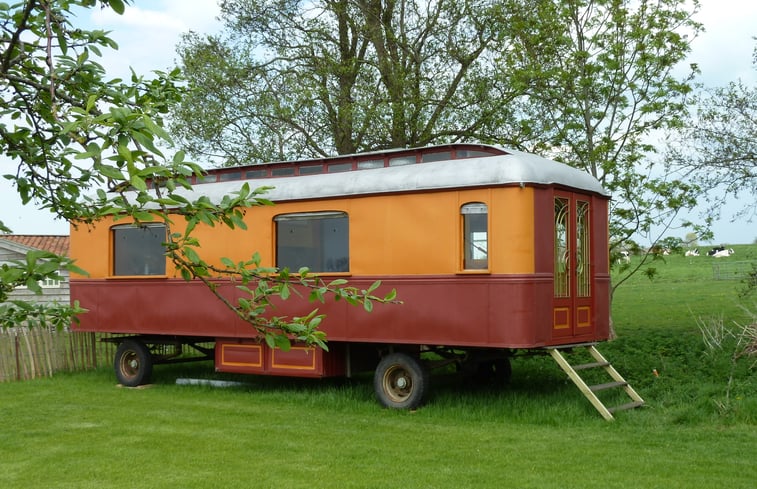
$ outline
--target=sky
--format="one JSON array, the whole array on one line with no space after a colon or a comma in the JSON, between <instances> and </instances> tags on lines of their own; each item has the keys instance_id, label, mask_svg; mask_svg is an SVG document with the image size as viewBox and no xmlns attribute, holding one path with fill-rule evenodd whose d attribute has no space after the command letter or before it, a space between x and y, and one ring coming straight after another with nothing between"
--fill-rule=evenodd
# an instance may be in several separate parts
<instances>
[{"instance_id":1,"label":"sky","mask_svg":"<svg viewBox=\"0 0 757 489\"><path fill-rule=\"evenodd\" d=\"M119 45L119 51L105 53L100 61L110 76L129 77L131 66L137 74L147 75L154 70L166 70L176 61L175 46L181 34L192 30L203 34L219 30L221 23L217 18L220 11L215 0L137 0L120 16L107 9L92 9L84 11L72 22L85 28L97 28L111 31L111 36ZM692 42L693 51L688 62L697 62L702 72L699 81L710 86L724 85L739 78L753 85L757 83L757 73L752 66L752 52L756 42L751 38L757 35L757 0L700 0L702 7L696 19L704 24L706 31ZM38 210L33 203L23 206L14 189L6 180L0 178L0 219L17 234L68 234L69 226L65 221L55 220L49 212ZM717 244L751 244L757 237L757 223L730 222L731 215L739 206L739 202L732 202L723 217L713 228L715 236L713 242ZM7 159L0 157L0 174L12 173L15 166ZM665 234L684 238L685 230Z\"/></svg>"}]
</instances>

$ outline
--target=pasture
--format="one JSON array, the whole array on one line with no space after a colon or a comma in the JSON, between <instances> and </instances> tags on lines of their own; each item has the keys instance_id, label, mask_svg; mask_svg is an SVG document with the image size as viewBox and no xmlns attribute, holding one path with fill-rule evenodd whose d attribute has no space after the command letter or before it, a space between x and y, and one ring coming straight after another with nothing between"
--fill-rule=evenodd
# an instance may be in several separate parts
<instances>
[{"instance_id":1,"label":"pasture","mask_svg":"<svg viewBox=\"0 0 757 489\"><path fill-rule=\"evenodd\" d=\"M723 324L725 333L756 320L757 293L742 299L737 294L743 286L735 276L716 276L710 256L666 256L652 264L658 270L654 281L638 274L617 289L612 312L618 340L598 346L647 402L647 407L619 413L613 422L605 422L548 356L524 357L513 360L513 377L510 386L473 386L449 371L433 374L433 392L429 404L413 413L383 409L373 399L370 375L346 381L260 378L213 374L210 364L156 366L153 385L140 389L117 388L110 368L29 381L0 384L3 427L0 431L0 486L6 488L269 488L461 488L501 487L534 488L710 487L751 488L757 479L754 455L757 444L757 357L737 356L737 341L724 333L719 349L706 347L699 324ZM241 380L240 387L224 388L175 384L181 377ZM719 262L757 261L757 245L734 246L735 253Z\"/></svg>"}]
</instances>

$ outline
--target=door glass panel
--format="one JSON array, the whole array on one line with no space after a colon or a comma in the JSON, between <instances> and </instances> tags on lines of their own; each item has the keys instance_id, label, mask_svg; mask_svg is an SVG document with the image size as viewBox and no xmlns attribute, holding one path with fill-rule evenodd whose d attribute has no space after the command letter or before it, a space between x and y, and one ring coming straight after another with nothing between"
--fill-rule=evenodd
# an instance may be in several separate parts
<instances>
[{"instance_id":1,"label":"door glass panel","mask_svg":"<svg viewBox=\"0 0 757 489\"><path fill-rule=\"evenodd\" d=\"M567 198L555 197L554 220L554 291L555 297L570 297L570 282L569 277L570 255L568 246L570 229L568 220L569 216L569 202Z\"/></svg>"},{"instance_id":2,"label":"door glass panel","mask_svg":"<svg viewBox=\"0 0 757 489\"><path fill-rule=\"evenodd\" d=\"M576 201L576 263L577 295L580 297L588 297L591 295L590 264L590 238L589 203L584 201Z\"/></svg>"}]
</instances>

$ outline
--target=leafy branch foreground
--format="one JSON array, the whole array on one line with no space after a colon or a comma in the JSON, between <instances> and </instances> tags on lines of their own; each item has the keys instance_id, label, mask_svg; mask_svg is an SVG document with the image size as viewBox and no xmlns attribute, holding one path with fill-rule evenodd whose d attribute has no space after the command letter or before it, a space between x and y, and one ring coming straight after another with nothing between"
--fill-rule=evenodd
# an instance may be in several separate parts
<instances>
[{"instance_id":1,"label":"leafy branch foreground","mask_svg":"<svg viewBox=\"0 0 757 489\"><path fill-rule=\"evenodd\" d=\"M259 256L243 262L223 261L221 266L205 262L198 252L201 247L194 233L198 226L245 228L244 215L252 206L271 204L258 196L266 189L251 190L247 186L215 203L203 196L191 201L181 193L191 191L191 177L204 173L199 165L185 160L183 150L171 156L163 153L163 148L174 146L163 125L170 106L187 93L179 71L156 72L151 80L132 74L131 80L110 79L95 58L101 56L101 49L118 48L105 32L80 30L70 22L75 8L110 8L119 15L126 9L123 0L77 0L55 1L28 0L14 4L0 3L0 150L17 168L1 175L13 184L25 205L32 202L79 227L115 219L141 225L155 221L166 225L166 252L179 276L187 280L200 279L240 317L257 330L270 345L288 348L290 340L303 341L325 347L325 335L317 330L324 316L316 311L299 318L270 317L266 314L275 295L286 300L298 286L307 288L309 299L324 302L326 295L371 309L373 303L394 301L394 290L382 298L374 295L379 282L362 291L348 286L342 279L326 283L303 268L297 275L285 270L261 267ZM23 285L39 293L38 281L48 278L59 280L60 269L86 276L71 260L50 254L28 254L26 260L0 266L0 302L5 301L12 290ZM83 311L77 303L44 308L19 301L9 301L0 305L0 326L68 326ZM247 296L235 303L219 296L218 277L236 281ZM171 232L175 219L183 217L186 222L183 232ZM0 219L0 232L12 231Z\"/></svg>"},{"instance_id":2,"label":"leafy branch foreground","mask_svg":"<svg viewBox=\"0 0 757 489\"><path fill-rule=\"evenodd\" d=\"M236 262L226 256L220 259L222 266L217 266L204 261L198 252L201 243L191 233L200 222L213 227L220 222L232 229L248 229L242 218L243 209L258 205L272 205L269 201L254 196L265 189L258 189L250 193L249 185L245 183L236 198L226 197L217 207L206 200L202 201L204 210L197 213L185 214L187 225L184 233L170 233L171 221L166 207L157 213L167 225L168 232L167 255L186 282L197 279L203 282L214 295L241 319L251 325L264 339L271 348L277 347L286 351L290 348L292 339L328 350L325 333L318 328L325 317L315 309L305 316L293 317L267 315L273 305L272 300L276 297L287 301L293 294L304 300L303 294L297 286L306 290L310 302L324 303L330 295L335 301L343 300L352 305L362 305L367 312L372 312L374 302L384 303L397 302L395 288L382 297L373 294L381 286L381 281L375 281L366 289L359 289L349 285L346 279L336 279L326 282L304 266L293 274L288 268L262 267L259 253L254 253L250 260ZM222 294L217 281L219 277L240 283L236 288L244 294L235 302ZM164 199L161 205L165 205L168 201Z\"/></svg>"},{"instance_id":3,"label":"leafy branch foreground","mask_svg":"<svg viewBox=\"0 0 757 489\"><path fill-rule=\"evenodd\" d=\"M200 255L201 243L194 233L198 226L216 227L220 226L235 230L246 230L245 213L255 207L274 204L260 195L268 191L267 187L252 189L246 181L237 192L226 195L216 204L204 195L193 201L185 198L178 190L191 190L187 169L193 174L202 174L201 170L191 163L183 164L182 154L173 159L180 165L175 172L156 169L160 174L150 176L155 181L150 185L131 186L118 192L118 196L108 201L108 194L99 193L104 214L115 214L115 220L123 217L122 208L133 209L131 215L137 225L157 221L165 224L167 233L166 254L184 281L201 280L213 294L242 320L251 325L265 340L269 346L288 350L293 340L327 349L325 333L318 329L325 316L316 309L303 317L273 316L269 314L275 297L288 301L292 294L304 298L297 285L306 290L310 302L325 302L329 296L353 305L362 305L367 312L372 311L374 302L385 303L396 302L396 290L392 289L383 298L374 294L382 282L377 280L365 290L350 286L346 279L337 279L326 282L306 267L301 267L295 274L287 268L261 267L261 256L256 252L249 260L235 261L227 257L220 258L220 265L209 263ZM236 288L244 294L235 301L222 294L218 279L224 279L239 283ZM186 222L183 232L172 232L175 217L183 217ZM158 208L145 208L143 202Z\"/></svg>"}]
</instances>

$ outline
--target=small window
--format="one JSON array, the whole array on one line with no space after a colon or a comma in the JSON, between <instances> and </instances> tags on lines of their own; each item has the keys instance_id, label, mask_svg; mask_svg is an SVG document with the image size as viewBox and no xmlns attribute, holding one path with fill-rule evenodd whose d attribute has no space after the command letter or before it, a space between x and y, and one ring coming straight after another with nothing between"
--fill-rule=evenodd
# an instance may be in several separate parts
<instances>
[{"instance_id":1,"label":"small window","mask_svg":"<svg viewBox=\"0 0 757 489\"><path fill-rule=\"evenodd\" d=\"M332 164L328 166L328 171L329 173L333 173L351 171L353 166L351 162L350 163L346 163Z\"/></svg>"},{"instance_id":2,"label":"small window","mask_svg":"<svg viewBox=\"0 0 757 489\"><path fill-rule=\"evenodd\" d=\"M228 173L221 173L220 176L220 181L229 181L240 180L241 178L241 172L232 172Z\"/></svg>"},{"instance_id":3,"label":"small window","mask_svg":"<svg viewBox=\"0 0 757 489\"><path fill-rule=\"evenodd\" d=\"M164 224L149 224L144 226L125 225L112 228L113 238L113 255L114 259L113 274L117 276L166 275L166 261L164 243L166 239L166 230Z\"/></svg>"},{"instance_id":4,"label":"small window","mask_svg":"<svg viewBox=\"0 0 757 489\"><path fill-rule=\"evenodd\" d=\"M196 176L196 183L199 184L208 183L212 183L217 181L217 175L213 174L209 174L205 175L202 175Z\"/></svg>"},{"instance_id":5,"label":"small window","mask_svg":"<svg viewBox=\"0 0 757 489\"><path fill-rule=\"evenodd\" d=\"M292 271L296 271L303 267L308 267L311 272L349 272L349 228L348 215L343 212L314 212L280 215L275 217L276 229L276 266L280 268L287 268Z\"/></svg>"},{"instance_id":6,"label":"small window","mask_svg":"<svg viewBox=\"0 0 757 489\"><path fill-rule=\"evenodd\" d=\"M486 204L482 203L469 203L461 206L461 212L463 223L463 268L467 270L483 270L488 269L488 209Z\"/></svg>"},{"instance_id":7,"label":"small window","mask_svg":"<svg viewBox=\"0 0 757 489\"><path fill-rule=\"evenodd\" d=\"M466 158L485 157L489 157L494 155L490 152L479 150L470 150L458 149L456 152L456 157L459 159Z\"/></svg>"},{"instance_id":8,"label":"small window","mask_svg":"<svg viewBox=\"0 0 757 489\"><path fill-rule=\"evenodd\" d=\"M294 175L294 167L283 167L281 168L273 168L271 172L272 177L285 176L290 176Z\"/></svg>"},{"instance_id":9,"label":"small window","mask_svg":"<svg viewBox=\"0 0 757 489\"><path fill-rule=\"evenodd\" d=\"M389 166L402 166L416 163L416 157L413 155L409 156L401 156L390 158L389 162Z\"/></svg>"},{"instance_id":10,"label":"small window","mask_svg":"<svg viewBox=\"0 0 757 489\"><path fill-rule=\"evenodd\" d=\"M384 163L383 158L379 160L368 160L360 161L357 165L358 169L365 169L384 168Z\"/></svg>"},{"instance_id":11,"label":"small window","mask_svg":"<svg viewBox=\"0 0 757 489\"><path fill-rule=\"evenodd\" d=\"M323 172L323 165L318 164L320 165L315 165L301 166L299 169L299 174L302 175L307 175L318 174Z\"/></svg>"},{"instance_id":12,"label":"small window","mask_svg":"<svg viewBox=\"0 0 757 489\"><path fill-rule=\"evenodd\" d=\"M443 152L427 153L422 155L422 162L426 162L441 161L452 159L452 155L450 151Z\"/></svg>"},{"instance_id":13,"label":"small window","mask_svg":"<svg viewBox=\"0 0 757 489\"><path fill-rule=\"evenodd\" d=\"M267 170L265 169L259 169L255 170L250 170L246 172L245 176L247 179L260 178L265 178L267 175Z\"/></svg>"}]
</instances>

